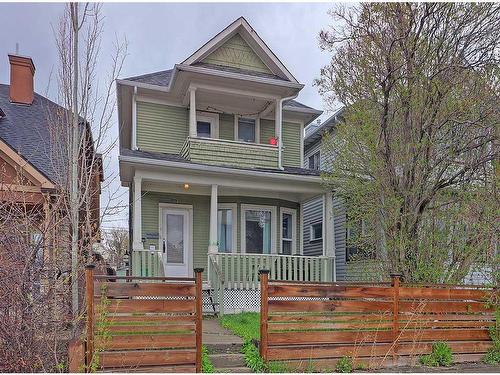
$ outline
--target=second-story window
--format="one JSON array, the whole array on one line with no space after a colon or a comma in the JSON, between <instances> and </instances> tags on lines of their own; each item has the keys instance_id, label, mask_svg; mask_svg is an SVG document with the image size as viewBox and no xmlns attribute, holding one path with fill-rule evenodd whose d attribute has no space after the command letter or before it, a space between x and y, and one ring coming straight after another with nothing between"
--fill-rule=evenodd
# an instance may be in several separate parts
<instances>
[{"instance_id":1,"label":"second-story window","mask_svg":"<svg viewBox=\"0 0 500 375\"><path fill-rule=\"evenodd\" d=\"M317 151L317 152L310 156L309 157L309 169L318 170L320 169L320 151Z\"/></svg>"},{"instance_id":2,"label":"second-story window","mask_svg":"<svg viewBox=\"0 0 500 375\"><path fill-rule=\"evenodd\" d=\"M239 141L248 142L255 142L256 138L255 133L256 135L256 123L255 119L242 118L238 118L238 139Z\"/></svg>"},{"instance_id":3,"label":"second-story window","mask_svg":"<svg viewBox=\"0 0 500 375\"><path fill-rule=\"evenodd\" d=\"M197 136L200 137L210 138L211 136L211 124L210 122L202 121L197 121Z\"/></svg>"}]
</instances>

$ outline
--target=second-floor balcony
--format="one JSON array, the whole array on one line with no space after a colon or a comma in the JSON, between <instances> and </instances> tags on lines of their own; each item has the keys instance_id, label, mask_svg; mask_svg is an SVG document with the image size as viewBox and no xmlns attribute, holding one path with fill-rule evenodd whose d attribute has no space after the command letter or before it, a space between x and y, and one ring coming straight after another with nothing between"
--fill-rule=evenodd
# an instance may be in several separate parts
<instances>
[{"instance_id":1,"label":"second-floor balcony","mask_svg":"<svg viewBox=\"0 0 500 375\"><path fill-rule=\"evenodd\" d=\"M230 166L244 168L278 168L278 147L273 145L251 143L228 140L198 137L188 137L185 142L181 151L181 156L192 162L216 165Z\"/></svg>"}]
</instances>

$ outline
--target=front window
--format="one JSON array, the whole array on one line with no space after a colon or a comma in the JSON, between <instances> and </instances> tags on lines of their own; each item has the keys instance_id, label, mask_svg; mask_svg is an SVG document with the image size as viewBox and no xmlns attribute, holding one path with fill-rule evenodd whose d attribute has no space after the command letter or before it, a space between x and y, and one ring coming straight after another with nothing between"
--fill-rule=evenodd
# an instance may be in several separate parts
<instances>
[{"instance_id":1,"label":"front window","mask_svg":"<svg viewBox=\"0 0 500 375\"><path fill-rule=\"evenodd\" d=\"M271 253L272 236L271 233L271 211L265 210L246 210L245 213L245 249L246 253L267 254Z\"/></svg>"},{"instance_id":2,"label":"front window","mask_svg":"<svg viewBox=\"0 0 500 375\"><path fill-rule=\"evenodd\" d=\"M234 251L233 246L233 209L218 209L218 251L220 252L229 253Z\"/></svg>"},{"instance_id":3,"label":"front window","mask_svg":"<svg viewBox=\"0 0 500 375\"><path fill-rule=\"evenodd\" d=\"M206 121L197 121L197 136L200 137L210 138L211 136L211 123Z\"/></svg>"},{"instance_id":4,"label":"front window","mask_svg":"<svg viewBox=\"0 0 500 375\"><path fill-rule=\"evenodd\" d=\"M309 156L309 169L315 170L319 170L320 168L320 153L319 151L313 154L314 155Z\"/></svg>"},{"instance_id":5,"label":"front window","mask_svg":"<svg viewBox=\"0 0 500 375\"><path fill-rule=\"evenodd\" d=\"M312 224L310 227L310 241L322 240L322 223L315 223L317 224Z\"/></svg>"},{"instance_id":6,"label":"front window","mask_svg":"<svg viewBox=\"0 0 500 375\"><path fill-rule=\"evenodd\" d=\"M253 142L254 144L256 137L255 138L256 129L256 123L255 119L242 118L238 118L238 139L239 141L248 142Z\"/></svg>"},{"instance_id":7,"label":"front window","mask_svg":"<svg viewBox=\"0 0 500 375\"><path fill-rule=\"evenodd\" d=\"M286 212L282 214L282 255L292 255L293 241L293 236L294 232L293 227L293 217L291 213L286 213Z\"/></svg>"}]
</instances>

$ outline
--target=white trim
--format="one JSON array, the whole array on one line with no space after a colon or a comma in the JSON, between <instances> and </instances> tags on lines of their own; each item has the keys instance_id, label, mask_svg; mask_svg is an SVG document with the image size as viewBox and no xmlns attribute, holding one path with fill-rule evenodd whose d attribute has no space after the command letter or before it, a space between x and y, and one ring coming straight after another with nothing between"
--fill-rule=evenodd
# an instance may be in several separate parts
<instances>
[{"instance_id":1,"label":"white trim","mask_svg":"<svg viewBox=\"0 0 500 375\"><path fill-rule=\"evenodd\" d=\"M137 150L137 87L134 87L133 91L132 100L132 144L131 146L132 150Z\"/></svg>"},{"instance_id":2,"label":"white trim","mask_svg":"<svg viewBox=\"0 0 500 375\"><path fill-rule=\"evenodd\" d=\"M187 210L188 214L188 221L189 225L188 236L188 277L193 276L193 259L194 255L193 240L193 206L191 205L168 203L158 203L159 219L159 236L158 243L160 252L163 253L163 238L162 240L163 232L163 209L180 209Z\"/></svg>"},{"instance_id":3,"label":"white trim","mask_svg":"<svg viewBox=\"0 0 500 375\"><path fill-rule=\"evenodd\" d=\"M219 137L219 115L218 113L214 113L197 110L196 115L196 121L210 122L211 133L210 138L214 139L218 139ZM197 135L198 138L202 138L204 137L200 137Z\"/></svg>"},{"instance_id":4,"label":"white trim","mask_svg":"<svg viewBox=\"0 0 500 375\"><path fill-rule=\"evenodd\" d=\"M232 212L232 242L231 247L232 245L231 253L237 253L237 236L238 220L237 203L219 203L218 206L218 210L231 210ZM219 233L218 229L218 225L217 224L217 234ZM218 234L217 235L217 239L218 238ZM219 243L219 238L218 241Z\"/></svg>"},{"instance_id":5,"label":"white trim","mask_svg":"<svg viewBox=\"0 0 500 375\"><path fill-rule=\"evenodd\" d=\"M246 230L245 219L246 217L245 212L248 210L265 211L269 211L271 214L271 245L270 254L276 254L276 247L277 231L276 224L277 220L276 216L277 210L276 206L262 205L245 204L241 204L240 221L240 233L241 231L240 245L241 253L246 253Z\"/></svg>"},{"instance_id":6,"label":"white trim","mask_svg":"<svg viewBox=\"0 0 500 375\"><path fill-rule=\"evenodd\" d=\"M303 202L300 202L299 205L299 251L299 255L303 255L304 243L304 206Z\"/></svg>"},{"instance_id":7,"label":"white trim","mask_svg":"<svg viewBox=\"0 0 500 375\"><path fill-rule=\"evenodd\" d=\"M301 122L300 127L300 164L301 168L304 168L304 122Z\"/></svg>"},{"instance_id":8,"label":"white trim","mask_svg":"<svg viewBox=\"0 0 500 375\"><path fill-rule=\"evenodd\" d=\"M142 180L141 176L136 173L133 179L133 200L132 204L133 210L133 250L139 250L143 249L142 234Z\"/></svg>"},{"instance_id":9,"label":"white trim","mask_svg":"<svg viewBox=\"0 0 500 375\"><path fill-rule=\"evenodd\" d=\"M292 217L292 234L291 243L292 241L291 249L292 253L289 255L297 255L297 210L295 209L284 207L280 207L279 226L279 233L280 241L279 245L280 247L280 254L283 254L283 232L282 228L283 218L283 214L290 214Z\"/></svg>"}]
</instances>

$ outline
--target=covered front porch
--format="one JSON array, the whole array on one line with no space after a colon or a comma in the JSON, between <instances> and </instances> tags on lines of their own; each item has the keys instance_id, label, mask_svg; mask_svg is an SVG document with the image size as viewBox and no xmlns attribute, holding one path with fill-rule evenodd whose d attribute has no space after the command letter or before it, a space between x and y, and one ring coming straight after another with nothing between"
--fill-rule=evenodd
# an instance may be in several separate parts
<instances>
[{"instance_id":1,"label":"covered front porch","mask_svg":"<svg viewBox=\"0 0 500 375\"><path fill-rule=\"evenodd\" d=\"M331 194L322 189L319 176L299 176L285 173L236 170L228 168L204 166L203 171L185 171L179 168L174 175L160 167L135 169L131 188L132 224L133 249L131 255L131 273L135 276L161 276L190 277L194 267L205 267L205 287L214 305L220 305L219 312L223 313L225 301L238 299L242 303L251 304L259 289L258 269L269 269L271 278L276 280L303 281L335 281L335 259L332 215L326 215L329 222L313 227L303 228L303 201L322 195L326 212L332 212ZM316 231L316 239L323 240L323 254L318 257L303 253L303 231Z\"/></svg>"}]
</instances>

